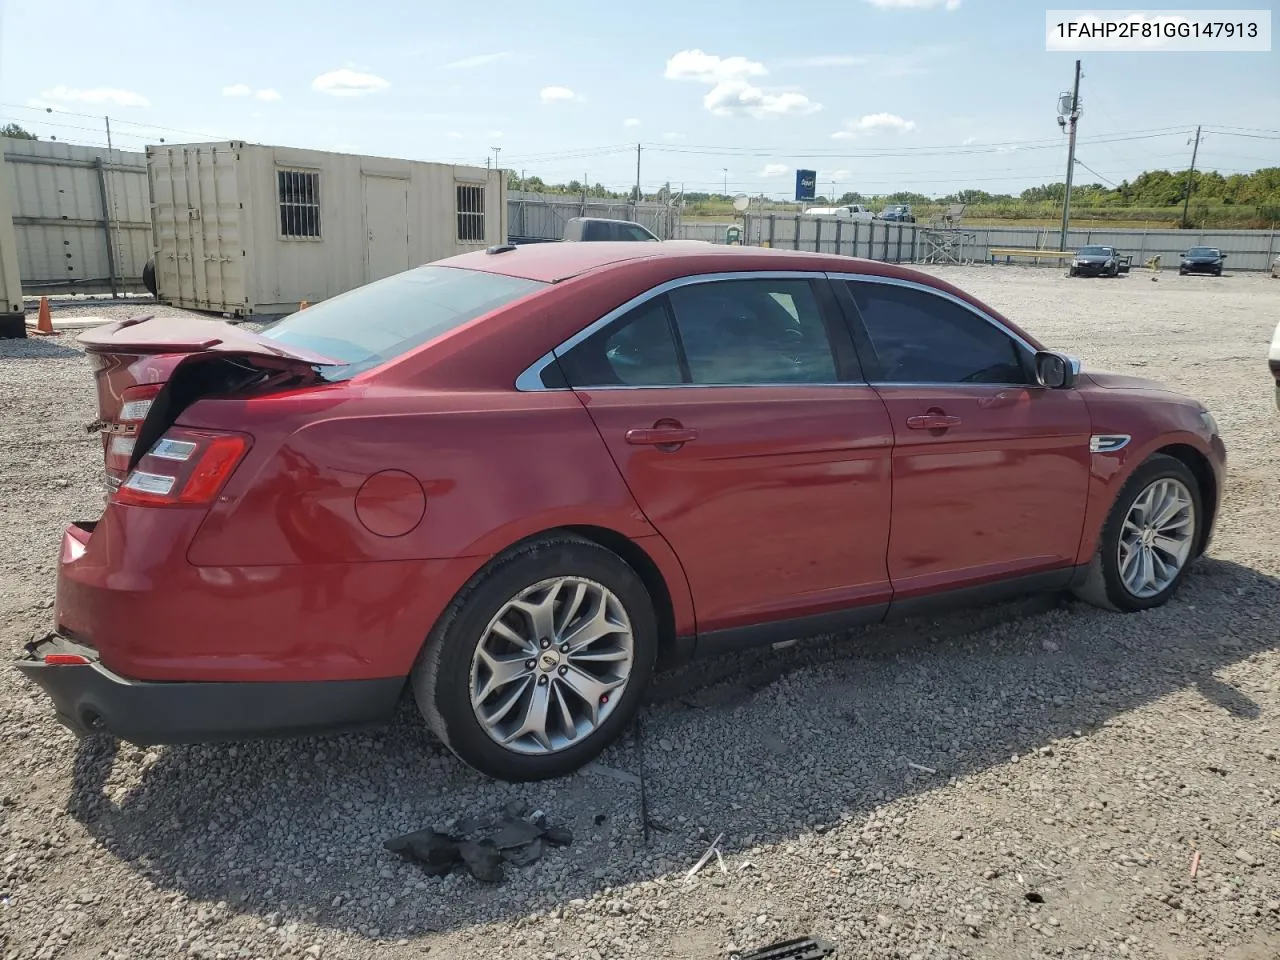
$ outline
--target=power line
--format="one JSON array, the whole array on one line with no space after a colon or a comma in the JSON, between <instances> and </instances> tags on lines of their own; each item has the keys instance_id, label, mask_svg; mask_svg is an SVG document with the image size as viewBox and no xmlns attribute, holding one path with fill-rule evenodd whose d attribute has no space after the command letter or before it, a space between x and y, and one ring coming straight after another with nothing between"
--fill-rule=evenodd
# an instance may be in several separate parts
<instances>
[{"instance_id":1,"label":"power line","mask_svg":"<svg viewBox=\"0 0 1280 960\"><path fill-rule=\"evenodd\" d=\"M1118 187L1119 185L1092 168L1077 157L1075 160L1076 163L1094 175L1113 187Z\"/></svg>"}]
</instances>

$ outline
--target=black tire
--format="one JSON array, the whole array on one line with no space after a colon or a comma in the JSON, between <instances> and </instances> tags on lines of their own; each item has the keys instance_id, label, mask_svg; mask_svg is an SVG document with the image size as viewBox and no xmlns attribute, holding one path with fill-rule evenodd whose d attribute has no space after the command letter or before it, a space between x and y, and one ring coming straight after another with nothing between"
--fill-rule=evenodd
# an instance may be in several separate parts
<instances>
[{"instance_id":1,"label":"black tire","mask_svg":"<svg viewBox=\"0 0 1280 960\"><path fill-rule=\"evenodd\" d=\"M154 259L149 259L144 266L142 272L142 281L145 288L150 292L153 297L158 297L158 291L155 272L155 266Z\"/></svg>"},{"instance_id":2,"label":"black tire","mask_svg":"<svg viewBox=\"0 0 1280 960\"><path fill-rule=\"evenodd\" d=\"M483 774L514 783L567 775L591 761L624 731L638 711L653 671L658 646L657 623L651 598L638 574L617 555L591 541L567 534L550 536L522 544L489 562L459 593L432 630L412 671L411 684L416 702L429 727L460 760ZM558 752L532 755L509 751L488 736L472 710L469 688L473 653L494 616L525 588L555 576L582 576L609 588L623 604L632 625L634 660L629 678L611 713L583 741Z\"/></svg>"},{"instance_id":3,"label":"black tire","mask_svg":"<svg viewBox=\"0 0 1280 960\"><path fill-rule=\"evenodd\" d=\"M1183 276L1187 275L1187 271L1183 269L1179 269L1179 276Z\"/></svg>"},{"instance_id":4,"label":"black tire","mask_svg":"<svg viewBox=\"0 0 1280 960\"><path fill-rule=\"evenodd\" d=\"M1196 558L1205 520L1201 492L1196 477L1186 465L1176 458L1156 453L1139 467L1121 489L1103 527L1098 549L1089 567L1085 582L1074 591L1080 599L1100 608L1123 612L1135 612L1163 605L1176 591ZM1137 597L1125 587L1120 577L1118 551L1120 535L1124 520L1139 495L1153 483L1164 478L1172 478L1181 481L1191 493L1195 514L1191 554L1168 586L1159 593L1149 597Z\"/></svg>"},{"instance_id":5,"label":"black tire","mask_svg":"<svg viewBox=\"0 0 1280 960\"><path fill-rule=\"evenodd\" d=\"M1073 278L1077 276L1077 272L1075 268L1069 268L1067 275L1068 278Z\"/></svg>"}]
</instances>

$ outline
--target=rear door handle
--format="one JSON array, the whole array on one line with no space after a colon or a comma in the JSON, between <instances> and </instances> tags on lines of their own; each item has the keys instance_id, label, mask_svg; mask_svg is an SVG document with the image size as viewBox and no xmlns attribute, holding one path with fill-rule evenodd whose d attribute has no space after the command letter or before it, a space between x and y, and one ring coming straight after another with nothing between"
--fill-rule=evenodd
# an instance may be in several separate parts
<instances>
[{"instance_id":1,"label":"rear door handle","mask_svg":"<svg viewBox=\"0 0 1280 960\"><path fill-rule=\"evenodd\" d=\"M625 433L625 438L628 443L636 445L671 446L678 445L695 440L698 435L697 431L691 428L672 426L658 426L651 428L636 428L630 429Z\"/></svg>"},{"instance_id":2,"label":"rear door handle","mask_svg":"<svg viewBox=\"0 0 1280 960\"><path fill-rule=\"evenodd\" d=\"M962 421L959 417L941 414L930 413L908 417L905 424L911 429L945 429L960 425Z\"/></svg>"}]
</instances>

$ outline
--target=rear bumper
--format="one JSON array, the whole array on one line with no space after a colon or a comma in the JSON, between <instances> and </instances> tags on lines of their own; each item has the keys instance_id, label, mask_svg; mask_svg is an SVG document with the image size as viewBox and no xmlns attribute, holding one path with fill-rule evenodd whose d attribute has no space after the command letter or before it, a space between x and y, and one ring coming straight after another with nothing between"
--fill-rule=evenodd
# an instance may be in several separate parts
<instances>
[{"instance_id":1,"label":"rear bumper","mask_svg":"<svg viewBox=\"0 0 1280 960\"><path fill-rule=\"evenodd\" d=\"M139 745L223 741L332 731L387 721L394 713L405 684L405 677L365 680L294 682L143 682L120 677L99 663L95 650L54 635L29 645L26 657L15 664L20 673L43 689L52 701L59 720L79 735L105 733ZM48 652L81 656L89 663L49 665L43 661Z\"/></svg>"}]
</instances>

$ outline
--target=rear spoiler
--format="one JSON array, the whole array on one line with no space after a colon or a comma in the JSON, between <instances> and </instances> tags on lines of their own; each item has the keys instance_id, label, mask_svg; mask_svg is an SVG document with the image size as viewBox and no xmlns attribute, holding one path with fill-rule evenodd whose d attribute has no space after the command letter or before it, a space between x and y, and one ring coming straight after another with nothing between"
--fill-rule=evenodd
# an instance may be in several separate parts
<instances>
[{"instance_id":1,"label":"rear spoiler","mask_svg":"<svg viewBox=\"0 0 1280 960\"><path fill-rule=\"evenodd\" d=\"M136 355L185 354L212 352L280 358L317 366L339 366L347 363L283 343L225 322L187 316L163 317L146 316L128 319L87 330L78 339L90 353L116 353Z\"/></svg>"}]
</instances>

